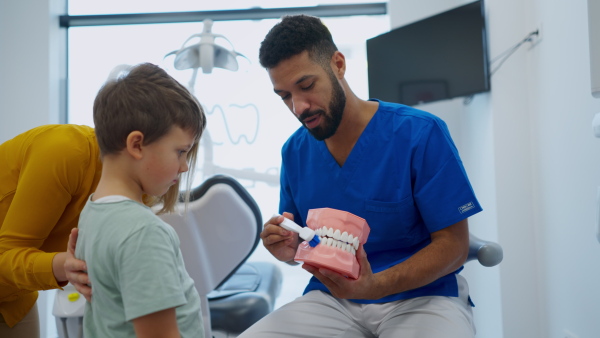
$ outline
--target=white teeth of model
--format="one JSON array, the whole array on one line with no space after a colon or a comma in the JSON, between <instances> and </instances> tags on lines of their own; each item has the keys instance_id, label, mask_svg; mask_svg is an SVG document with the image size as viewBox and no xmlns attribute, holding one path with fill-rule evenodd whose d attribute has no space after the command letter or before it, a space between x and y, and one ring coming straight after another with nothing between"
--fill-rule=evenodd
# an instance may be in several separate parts
<instances>
[{"instance_id":1,"label":"white teeth of model","mask_svg":"<svg viewBox=\"0 0 600 338\"><path fill-rule=\"evenodd\" d=\"M327 236L333 238L333 234L334 234L333 228L329 228L327 231Z\"/></svg>"},{"instance_id":2,"label":"white teeth of model","mask_svg":"<svg viewBox=\"0 0 600 338\"><path fill-rule=\"evenodd\" d=\"M350 242L348 241L348 237L349 237L347 232L344 231L341 236L341 241L345 242L346 243Z\"/></svg>"},{"instance_id":3,"label":"white teeth of model","mask_svg":"<svg viewBox=\"0 0 600 338\"><path fill-rule=\"evenodd\" d=\"M358 250L359 241L358 237L355 237L352 244L353 244L354 249L357 250Z\"/></svg>"},{"instance_id":4,"label":"white teeth of model","mask_svg":"<svg viewBox=\"0 0 600 338\"><path fill-rule=\"evenodd\" d=\"M329 246L332 246L333 240L333 238L327 238L327 242L325 243Z\"/></svg>"},{"instance_id":5,"label":"white teeth of model","mask_svg":"<svg viewBox=\"0 0 600 338\"><path fill-rule=\"evenodd\" d=\"M347 232L346 231L342 232L338 229L328 228L324 225L323 227L315 230L315 233L323 244L335 248L346 251L355 255L360 243L358 237L355 237Z\"/></svg>"}]
</instances>

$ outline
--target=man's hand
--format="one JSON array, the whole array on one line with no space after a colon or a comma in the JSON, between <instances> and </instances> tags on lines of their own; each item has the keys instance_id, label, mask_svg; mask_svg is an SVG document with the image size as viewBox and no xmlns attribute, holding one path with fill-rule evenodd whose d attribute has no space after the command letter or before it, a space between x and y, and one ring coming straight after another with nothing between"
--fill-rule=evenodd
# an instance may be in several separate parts
<instances>
[{"instance_id":1,"label":"man's hand","mask_svg":"<svg viewBox=\"0 0 600 338\"><path fill-rule=\"evenodd\" d=\"M296 264L293 262L299 243L299 238L297 233L286 230L278 225L283 221L283 217L293 220L293 214L285 212L282 216L272 217L264 226L264 228L260 235L264 246L274 257L281 261L291 264Z\"/></svg>"},{"instance_id":2,"label":"man's hand","mask_svg":"<svg viewBox=\"0 0 600 338\"><path fill-rule=\"evenodd\" d=\"M64 267L67 279L76 289L80 293L86 298L86 300L91 302L92 291L90 285L90 281L87 272L87 267L85 261L76 259L74 255L78 234L78 228L73 228L70 234Z\"/></svg>"},{"instance_id":3,"label":"man's hand","mask_svg":"<svg viewBox=\"0 0 600 338\"><path fill-rule=\"evenodd\" d=\"M324 268L317 268L308 264L303 264L303 268L312 274L324 284L329 290L333 296L342 299L368 299L373 300L381 298L386 295L380 293L381 289L378 285L377 277L373 273L362 245L361 244L356 254L360 267L360 273L356 280L346 277L334 271Z\"/></svg>"}]
</instances>

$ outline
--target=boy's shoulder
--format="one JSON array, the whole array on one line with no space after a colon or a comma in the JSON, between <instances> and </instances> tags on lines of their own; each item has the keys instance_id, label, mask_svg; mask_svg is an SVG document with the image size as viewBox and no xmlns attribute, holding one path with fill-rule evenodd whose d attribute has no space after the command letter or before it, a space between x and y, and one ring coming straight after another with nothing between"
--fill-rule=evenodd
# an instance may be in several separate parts
<instances>
[{"instance_id":1,"label":"boy's shoulder","mask_svg":"<svg viewBox=\"0 0 600 338\"><path fill-rule=\"evenodd\" d=\"M117 232L121 232L120 237L125 238L135 234L140 231L149 231L153 230L162 233L171 233L171 228L148 207L132 200L125 200L99 203L88 200L82 215L86 222L91 223L107 236L115 236Z\"/></svg>"},{"instance_id":2,"label":"boy's shoulder","mask_svg":"<svg viewBox=\"0 0 600 338\"><path fill-rule=\"evenodd\" d=\"M92 250L87 253L102 251L101 257L108 258L123 255L123 250L127 251L132 247L161 247L171 251L179 247L180 242L174 229L153 213L151 209L132 200L103 203L96 203L89 200L81 214L79 225L80 230L77 249ZM150 259L148 255L144 254L140 259ZM78 246L81 240L82 245Z\"/></svg>"}]
</instances>

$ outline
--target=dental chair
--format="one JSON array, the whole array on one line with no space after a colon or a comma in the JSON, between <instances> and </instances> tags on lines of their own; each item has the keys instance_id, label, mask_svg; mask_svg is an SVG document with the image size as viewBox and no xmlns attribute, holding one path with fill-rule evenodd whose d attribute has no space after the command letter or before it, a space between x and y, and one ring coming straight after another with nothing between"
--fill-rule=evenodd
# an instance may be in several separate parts
<instances>
[{"instance_id":1,"label":"dental chair","mask_svg":"<svg viewBox=\"0 0 600 338\"><path fill-rule=\"evenodd\" d=\"M181 242L181 249L186 269L194 281L202 302L202 311L205 329L205 337L235 337L264 316L273 310L275 301L281 291L282 273L275 264L266 262L245 262L259 244L259 236L263 226L261 214L257 204L243 186L232 177L224 175L217 175L208 179L191 192L190 201L187 210L160 216L175 229Z\"/></svg>"}]
</instances>

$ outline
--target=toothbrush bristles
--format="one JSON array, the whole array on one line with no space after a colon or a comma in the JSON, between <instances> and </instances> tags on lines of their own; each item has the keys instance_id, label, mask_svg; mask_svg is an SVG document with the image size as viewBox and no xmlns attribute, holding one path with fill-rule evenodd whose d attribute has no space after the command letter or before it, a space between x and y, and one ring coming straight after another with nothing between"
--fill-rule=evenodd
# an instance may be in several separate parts
<instances>
[{"instance_id":1,"label":"toothbrush bristles","mask_svg":"<svg viewBox=\"0 0 600 338\"><path fill-rule=\"evenodd\" d=\"M318 236L314 236L312 240L308 242L311 247L316 247L320 242L320 240Z\"/></svg>"}]
</instances>

